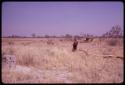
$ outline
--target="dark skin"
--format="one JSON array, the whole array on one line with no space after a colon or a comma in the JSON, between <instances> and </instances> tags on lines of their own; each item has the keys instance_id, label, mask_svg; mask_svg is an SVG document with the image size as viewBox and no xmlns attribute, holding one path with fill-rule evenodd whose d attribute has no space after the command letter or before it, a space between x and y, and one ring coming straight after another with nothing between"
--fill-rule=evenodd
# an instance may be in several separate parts
<instances>
[{"instance_id":1,"label":"dark skin","mask_svg":"<svg viewBox=\"0 0 125 85\"><path fill-rule=\"evenodd\" d=\"M72 51L76 51L77 49L78 42L75 38L74 40L73 47Z\"/></svg>"}]
</instances>

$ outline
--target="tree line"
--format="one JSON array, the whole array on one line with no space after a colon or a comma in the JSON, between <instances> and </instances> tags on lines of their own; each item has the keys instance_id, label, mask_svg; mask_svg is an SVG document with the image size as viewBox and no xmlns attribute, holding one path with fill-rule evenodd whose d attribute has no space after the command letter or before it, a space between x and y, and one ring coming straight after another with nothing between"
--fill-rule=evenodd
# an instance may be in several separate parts
<instances>
[{"instance_id":1,"label":"tree line","mask_svg":"<svg viewBox=\"0 0 125 85\"><path fill-rule=\"evenodd\" d=\"M98 36L86 33L83 33L79 35L75 35L67 34L59 36L45 35L43 36L37 35L34 33L32 33L30 37L26 36L21 36L15 35L7 36L7 38L70 38L74 37L81 38L87 38L85 37L90 38L100 37L107 38L123 38L123 31L119 25L117 25L113 26L108 32L106 32L100 36Z\"/></svg>"}]
</instances>

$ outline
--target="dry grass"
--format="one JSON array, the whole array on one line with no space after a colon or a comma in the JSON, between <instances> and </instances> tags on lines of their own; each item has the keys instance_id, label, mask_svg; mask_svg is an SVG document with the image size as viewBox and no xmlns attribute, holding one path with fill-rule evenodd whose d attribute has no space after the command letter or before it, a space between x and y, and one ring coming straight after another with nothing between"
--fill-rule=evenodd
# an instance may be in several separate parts
<instances>
[{"instance_id":1,"label":"dry grass","mask_svg":"<svg viewBox=\"0 0 125 85\"><path fill-rule=\"evenodd\" d=\"M25 73L12 70L12 71L3 70L2 73L2 81L5 83L68 83L66 82L73 83L119 83L123 82L123 59L117 58L117 56L124 58L123 57L123 43L111 46L112 45L107 44L107 41L101 41L100 43L98 39L97 39L90 43L79 43L77 52L72 52L72 41L68 40L63 41L63 42L58 39L53 39L49 40L44 38L42 39L37 39L29 38L31 39L24 38L26 39L22 39L14 38L16 39L8 38L2 38L2 54L12 54L16 56L17 62L17 66L22 66L22 70L25 66L28 69L33 69L28 72L26 71ZM111 59L110 57L105 58L104 56L108 56L112 55ZM13 42L13 44L9 44L8 44L11 39L11 43ZM43 71L44 69L44 72L40 72ZM55 44L50 44L53 43Z\"/></svg>"}]
</instances>

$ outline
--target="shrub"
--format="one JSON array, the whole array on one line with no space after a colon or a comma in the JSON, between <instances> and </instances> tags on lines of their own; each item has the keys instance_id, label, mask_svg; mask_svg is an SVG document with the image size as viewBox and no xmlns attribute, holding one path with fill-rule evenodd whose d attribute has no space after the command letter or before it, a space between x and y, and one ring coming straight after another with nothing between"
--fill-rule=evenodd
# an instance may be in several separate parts
<instances>
[{"instance_id":1,"label":"shrub","mask_svg":"<svg viewBox=\"0 0 125 85\"><path fill-rule=\"evenodd\" d=\"M52 40L48 40L47 43L49 45L54 45L54 42Z\"/></svg>"},{"instance_id":2,"label":"shrub","mask_svg":"<svg viewBox=\"0 0 125 85\"><path fill-rule=\"evenodd\" d=\"M7 43L10 45L14 45L14 42L10 41Z\"/></svg>"},{"instance_id":3,"label":"shrub","mask_svg":"<svg viewBox=\"0 0 125 85\"><path fill-rule=\"evenodd\" d=\"M107 43L108 45L112 46L116 46L118 44L118 40L114 39L110 39L112 40L108 40Z\"/></svg>"}]
</instances>

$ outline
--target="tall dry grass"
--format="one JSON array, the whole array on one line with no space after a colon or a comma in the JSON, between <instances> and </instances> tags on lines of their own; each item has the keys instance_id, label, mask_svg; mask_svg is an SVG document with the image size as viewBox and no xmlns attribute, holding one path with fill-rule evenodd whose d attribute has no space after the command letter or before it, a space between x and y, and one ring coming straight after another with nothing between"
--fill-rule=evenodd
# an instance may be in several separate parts
<instances>
[{"instance_id":1,"label":"tall dry grass","mask_svg":"<svg viewBox=\"0 0 125 85\"><path fill-rule=\"evenodd\" d=\"M117 44L116 46L110 46L105 40L100 43L100 47L97 45L93 45L99 42L100 41L96 40L90 43L79 43L77 52L72 52L72 41L61 41L58 39L51 39L51 41L46 40L48 39L9 39L5 38L7 39L2 39L2 54L12 54L16 56L17 61L17 65L24 66L31 68L33 67L34 68L42 70L53 70L57 71L60 70L61 72L66 71L67 71L72 74L72 75L67 78L73 83L118 83L123 81L123 61L124 60L115 58L115 56L119 56L123 57L123 48L121 44ZM46 82L66 82L64 81L54 80L51 74L44 77L46 78L34 78L32 73L25 73L27 74L22 73L3 71L2 76L3 74L3 82L9 83L28 82L35 82L39 83ZM113 58L104 58L105 53L107 55L111 54L114 55ZM10 40L14 44L9 44ZM55 44L50 44L50 42L53 42ZM116 50L119 49L119 51ZM41 75L43 74L38 74Z\"/></svg>"}]
</instances>

